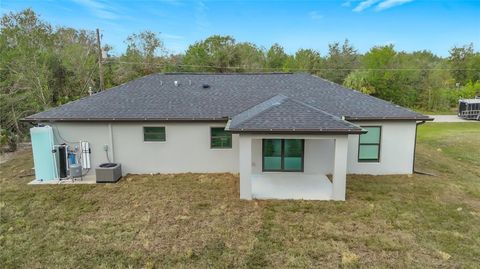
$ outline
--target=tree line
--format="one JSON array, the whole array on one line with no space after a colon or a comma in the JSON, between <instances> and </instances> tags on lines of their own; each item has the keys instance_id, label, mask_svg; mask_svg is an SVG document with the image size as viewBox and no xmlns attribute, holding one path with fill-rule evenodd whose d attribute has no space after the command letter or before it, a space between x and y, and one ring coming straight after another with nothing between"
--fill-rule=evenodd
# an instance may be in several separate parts
<instances>
[{"instance_id":1,"label":"tree line","mask_svg":"<svg viewBox=\"0 0 480 269\"><path fill-rule=\"evenodd\" d=\"M119 55L110 54L112 47L105 43L102 49L107 55L101 62L103 67L105 88L109 88L142 76L159 72L307 72L360 91L406 107L428 111L448 110L457 104L458 98L473 98L480 89L480 52L475 50L473 44L452 47L448 57L440 57L426 50L410 52L397 51L393 45L374 46L367 53L361 53L347 40L330 44L326 56L313 49L300 49L293 54L287 54L278 42L267 49L248 42L238 42L234 37L214 35L190 45L184 53L178 54L168 53L159 33L145 31L126 37L126 50ZM28 135L28 124L18 121L23 117L87 96L90 89L99 89L98 52L95 31L65 27L55 27L43 20L31 8L18 12L5 14L0 21L0 140L2 147L13 151L17 143Z\"/></svg>"}]
</instances>

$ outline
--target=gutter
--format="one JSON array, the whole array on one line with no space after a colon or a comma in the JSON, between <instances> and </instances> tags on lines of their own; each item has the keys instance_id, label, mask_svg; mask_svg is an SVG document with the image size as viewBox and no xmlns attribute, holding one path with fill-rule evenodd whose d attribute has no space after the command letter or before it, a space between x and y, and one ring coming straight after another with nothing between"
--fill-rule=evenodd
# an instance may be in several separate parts
<instances>
[{"instance_id":1,"label":"gutter","mask_svg":"<svg viewBox=\"0 0 480 269\"><path fill-rule=\"evenodd\" d=\"M227 117L197 118L193 117L194 118L149 118L145 117L141 118L117 118L113 117L101 118L38 118L27 118L29 117L20 119L21 122L113 122L111 121L120 122L146 122L159 121L182 122L204 122L219 121L224 122L230 119ZM404 120L413 121L432 121L435 119L428 117L349 117L347 116L342 118L343 120L350 121L387 121L391 120L396 121Z\"/></svg>"},{"instance_id":2,"label":"gutter","mask_svg":"<svg viewBox=\"0 0 480 269\"><path fill-rule=\"evenodd\" d=\"M180 122L209 122L216 121L223 122L228 121L228 117L216 118L148 118L143 118L23 118L19 120L22 122L153 122L157 121Z\"/></svg>"},{"instance_id":3,"label":"gutter","mask_svg":"<svg viewBox=\"0 0 480 269\"><path fill-rule=\"evenodd\" d=\"M362 129L252 129L235 129L225 128L226 131L233 133L238 133L261 134L363 134L367 132L366 130Z\"/></svg>"},{"instance_id":4,"label":"gutter","mask_svg":"<svg viewBox=\"0 0 480 269\"><path fill-rule=\"evenodd\" d=\"M435 118L427 117L350 117L346 116L344 120L351 121L399 121L423 121L421 122L429 121L433 121L434 119Z\"/></svg>"}]
</instances>

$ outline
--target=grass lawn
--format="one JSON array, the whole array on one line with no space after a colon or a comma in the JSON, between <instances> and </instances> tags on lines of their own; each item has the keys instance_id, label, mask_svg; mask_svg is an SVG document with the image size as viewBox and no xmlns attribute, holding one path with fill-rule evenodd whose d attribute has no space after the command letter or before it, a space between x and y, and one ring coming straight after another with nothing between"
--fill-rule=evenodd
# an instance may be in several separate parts
<instances>
[{"instance_id":1,"label":"grass lawn","mask_svg":"<svg viewBox=\"0 0 480 269\"><path fill-rule=\"evenodd\" d=\"M419 127L417 169L434 173L435 177L423 175L403 176L348 176L347 202L283 201L239 201L238 177L228 174L130 175L117 184L107 185L91 185L29 186L25 184L32 179L32 163L29 151L0 166L0 268L97 268L230 267L260 268L271 267L323 268L352 267L411 267L478 268L480 261L480 123L428 123Z\"/></svg>"}]
</instances>

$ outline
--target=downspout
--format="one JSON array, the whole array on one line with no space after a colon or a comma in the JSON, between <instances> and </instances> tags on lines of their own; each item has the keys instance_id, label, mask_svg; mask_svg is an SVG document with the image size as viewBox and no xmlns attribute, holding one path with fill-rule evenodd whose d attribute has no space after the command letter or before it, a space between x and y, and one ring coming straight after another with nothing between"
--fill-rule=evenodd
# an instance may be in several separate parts
<instances>
[{"instance_id":1,"label":"downspout","mask_svg":"<svg viewBox=\"0 0 480 269\"><path fill-rule=\"evenodd\" d=\"M414 146L413 159L412 170L412 174L417 173L415 170L416 151L417 139L417 134L418 126L423 124L427 121L420 121L422 122L418 122L416 123L415 136Z\"/></svg>"},{"instance_id":2,"label":"downspout","mask_svg":"<svg viewBox=\"0 0 480 269\"><path fill-rule=\"evenodd\" d=\"M111 162L113 162L114 164L115 160L114 153L113 136L112 124L110 123L108 124L109 132L109 138L110 142L111 156L112 154L111 159L112 157Z\"/></svg>"}]
</instances>

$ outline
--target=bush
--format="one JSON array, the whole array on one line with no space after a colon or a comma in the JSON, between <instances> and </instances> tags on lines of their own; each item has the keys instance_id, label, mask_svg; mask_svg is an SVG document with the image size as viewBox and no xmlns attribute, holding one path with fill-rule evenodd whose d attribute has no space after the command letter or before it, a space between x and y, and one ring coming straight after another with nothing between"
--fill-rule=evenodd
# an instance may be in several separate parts
<instances>
[{"instance_id":1,"label":"bush","mask_svg":"<svg viewBox=\"0 0 480 269\"><path fill-rule=\"evenodd\" d=\"M454 107L457 106L459 100L462 99L466 99L473 98L477 95L476 94L480 93L480 81L476 81L475 83L471 82L467 83L465 86L457 88L449 89L443 89L442 91L442 95L443 97L449 105L450 107Z\"/></svg>"}]
</instances>

